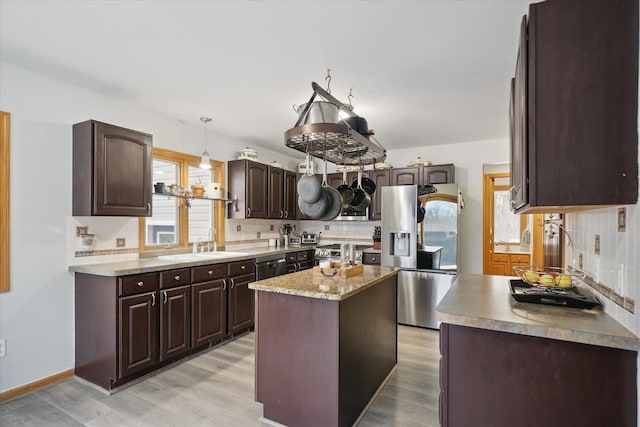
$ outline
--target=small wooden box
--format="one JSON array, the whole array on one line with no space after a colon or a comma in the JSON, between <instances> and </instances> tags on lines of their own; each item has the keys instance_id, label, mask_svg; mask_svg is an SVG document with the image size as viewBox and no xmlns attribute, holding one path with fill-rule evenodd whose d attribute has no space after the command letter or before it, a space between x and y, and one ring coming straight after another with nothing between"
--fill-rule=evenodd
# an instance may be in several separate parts
<instances>
[{"instance_id":1,"label":"small wooden box","mask_svg":"<svg viewBox=\"0 0 640 427\"><path fill-rule=\"evenodd\" d=\"M318 266L313 267L313 272L314 276L325 277L348 278L362 273L364 268L363 264L358 264L344 268L342 268L340 262L332 262L329 268L322 268Z\"/></svg>"}]
</instances>

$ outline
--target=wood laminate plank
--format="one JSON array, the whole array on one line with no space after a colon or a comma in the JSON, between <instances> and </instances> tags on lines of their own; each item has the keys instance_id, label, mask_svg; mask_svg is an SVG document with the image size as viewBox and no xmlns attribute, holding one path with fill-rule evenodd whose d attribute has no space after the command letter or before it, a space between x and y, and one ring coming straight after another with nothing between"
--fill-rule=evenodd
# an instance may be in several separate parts
<instances>
[{"instance_id":1,"label":"wood laminate plank","mask_svg":"<svg viewBox=\"0 0 640 427\"><path fill-rule=\"evenodd\" d=\"M46 388L12 399L0 405L0 426L137 426L269 426L259 420L262 415L262 405L254 400L254 333L249 333L110 395L74 378L70 378ZM400 325L398 329L398 367L358 425L364 427L383 426L437 426L439 386L438 378L439 348L439 335L437 331Z\"/></svg>"}]
</instances>

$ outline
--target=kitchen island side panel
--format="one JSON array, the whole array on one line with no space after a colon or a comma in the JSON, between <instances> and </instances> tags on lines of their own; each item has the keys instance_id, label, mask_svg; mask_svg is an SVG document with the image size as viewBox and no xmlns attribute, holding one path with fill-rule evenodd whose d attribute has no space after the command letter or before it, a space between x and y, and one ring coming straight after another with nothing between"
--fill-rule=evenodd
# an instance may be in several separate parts
<instances>
[{"instance_id":1,"label":"kitchen island side panel","mask_svg":"<svg viewBox=\"0 0 640 427\"><path fill-rule=\"evenodd\" d=\"M340 353L339 400L340 426L351 426L374 395L379 387L397 364L397 274L363 292L342 301L340 305Z\"/></svg>"},{"instance_id":2,"label":"kitchen island side panel","mask_svg":"<svg viewBox=\"0 0 640 427\"><path fill-rule=\"evenodd\" d=\"M441 407L446 413L441 415L442 426L473 426L481 427L544 426L548 427L573 425L598 427L607 425L621 427L637 425L636 357L638 352L633 351L488 330L443 323L441 329L442 373L442 398Z\"/></svg>"},{"instance_id":3,"label":"kitchen island side panel","mask_svg":"<svg viewBox=\"0 0 640 427\"><path fill-rule=\"evenodd\" d=\"M256 336L256 388L257 400L264 404L264 417L289 426L335 426L338 418L338 367L339 363L338 348L338 314L339 302L284 294L257 291L256 295L257 311Z\"/></svg>"}]
</instances>

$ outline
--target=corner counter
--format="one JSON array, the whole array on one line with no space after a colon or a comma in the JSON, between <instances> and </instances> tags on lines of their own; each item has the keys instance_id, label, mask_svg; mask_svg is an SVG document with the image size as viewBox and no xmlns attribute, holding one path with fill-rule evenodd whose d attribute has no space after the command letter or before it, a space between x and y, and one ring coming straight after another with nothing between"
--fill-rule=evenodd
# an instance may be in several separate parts
<instances>
[{"instance_id":1,"label":"corner counter","mask_svg":"<svg viewBox=\"0 0 640 427\"><path fill-rule=\"evenodd\" d=\"M637 354L640 340L600 309L587 310L518 302L510 294L508 276L459 275L448 293L437 307L437 318L441 321L440 344L441 353L440 372L441 395L440 422L442 426L481 425L496 427L522 425L562 426L569 425L592 426L637 426Z\"/></svg>"},{"instance_id":2,"label":"corner counter","mask_svg":"<svg viewBox=\"0 0 640 427\"><path fill-rule=\"evenodd\" d=\"M256 291L256 324L255 328L256 364L256 400L264 404L264 418L286 425L351 426L359 419L397 364L397 269L365 265L363 273L346 279L317 277L309 270L252 283L249 287Z\"/></svg>"}]
</instances>

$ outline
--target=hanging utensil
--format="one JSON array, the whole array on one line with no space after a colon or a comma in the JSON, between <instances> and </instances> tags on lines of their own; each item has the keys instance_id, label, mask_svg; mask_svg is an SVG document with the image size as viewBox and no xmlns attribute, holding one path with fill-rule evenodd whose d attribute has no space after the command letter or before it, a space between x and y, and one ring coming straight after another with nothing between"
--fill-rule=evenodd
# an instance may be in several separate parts
<instances>
[{"instance_id":1,"label":"hanging utensil","mask_svg":"<svg viewBox=\"0 0 640 427\"><path fill-rule=\"evenodd\" d=\"M320 178L314 175L310 167L310 156L308 152L306 155L306 170L304 175L299 178L297 186L299 199L309 204L317 202L322 196L322 187Z\"/></svg>"},{"instance_id":2,"label":"hanging utensil","mask_svg":"<svg viewBox=\"0 0 640 427\"><path fill-rule=\"evenodd\" d=\"M363 211L367 209L371 203L371 199L368 193L363 189L361 184L362 174L362 170L358 170L357 186L354 191L354 197L350 205L351 208L357 211Z\"/></svg>"},{"instance_id":3,"label":"hanging utensil","mask_svg":"<svg viewBox=\"0 0 640 427\"><path fill-rule=\"evenodd\" d=\"M325 157L324 161L323 174L323 189L327 194L330 201L326 211L324 215L318 219L326 221L332 220L338 216L342 210L342 199L340 194L338 190L328 185L327 180L327 162Z\"/></svg>"},{"instance_id":4,"label":"hanging utensil","mask_svg":"<svg viewBox=\"0 0 640 427\"><path fill-rule=\"evenodd\" d=\"M336 188L340 194L342 199L342 203L345 208L349 206L353 199L355 195L354 190L347 182L347 175L346 164L343 169L343 176L342 183Z\"/></svg>"}]
</instances>

